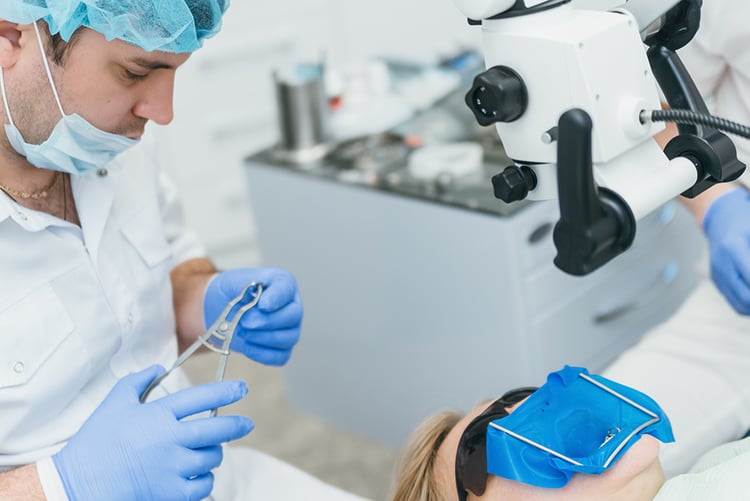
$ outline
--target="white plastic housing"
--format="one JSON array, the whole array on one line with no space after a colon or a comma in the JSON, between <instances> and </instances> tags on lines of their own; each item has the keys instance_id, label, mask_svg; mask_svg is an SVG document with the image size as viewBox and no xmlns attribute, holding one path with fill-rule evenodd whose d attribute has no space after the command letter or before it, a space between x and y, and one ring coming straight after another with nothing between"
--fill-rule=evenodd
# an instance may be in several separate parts
<instances>
[{"instance_id":1,"label":"white plastic housing","mask_svg":"<svg viewBox=\"0 0 750 501\"><path fill-rule=\"evenodd\" d=\"M637 221L666 202L693 186L697 181L698 172L694 164L689 159L682 157L669 160L655 141L650 140L611 162L595 167L594 174L597 185L608 188L618 193L628 204Z\"/></svg>"},{"instance_id":2,"label":"white plastic housing","mask_svg":"<svg viewBox=\"0 0 750 501\"><path fill-rule=\"evenodd\" d=\"M608 162L648 139L664 127L660 124L638 125L637 117L641 107L657 109L660 105L656 82L651 72L636 22L630 15L612 12L579 10L568 4L531 15L483 22L483 47L487 68L499 65L511 67L523 78L528 90L528 108L524 115L514 122L497 124L497 129L508 156L522 162L556 163L557 143L546 144L541 140L546 130L556 126L562 113L572 108L581 108L590 114L593 121L593 157L595 163Z\"/></svg>"},{"instance_id":3,"label":"white plastic housing","mask_svg":"<svg viewBox=\"0 0 750 501\"><path fill-rule=\"evenodd\" d=\"M680 157L670 160L665 156L656 142L652 140L648 140L612 161L594 166L594 180L598 186L608 188L619 194L628 204L636 220L640 219L669 200L693 186L697 180L697 170L692 162L686 158ZM556 164L530 165L537 178L537 187L529 193L528 199L535 201L558 199L558 172Z\"/></svg>"}]
</instances>

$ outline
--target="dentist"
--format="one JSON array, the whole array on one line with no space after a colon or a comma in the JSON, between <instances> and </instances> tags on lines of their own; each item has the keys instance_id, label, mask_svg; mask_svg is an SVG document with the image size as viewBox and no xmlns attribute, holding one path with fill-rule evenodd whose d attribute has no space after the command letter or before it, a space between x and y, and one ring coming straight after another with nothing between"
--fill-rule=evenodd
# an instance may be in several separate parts
<instances>
[{"instance_id":1,"label":"dentist","mask_svg":"<svg viewBox=\"0 0 750 501\"><path fill-rule=\"evenodd\" d=\"M265 290L257 306L244 315L230 349L261 363L278 366L286 363L299 336L303 310L294 278L284 270L263 268L217 271L184 223L173 185L161 174L144 129L149 120L165 126L173 119L173 89L176 71L219 27L229 0L4 0L0 9L0 124L0 376L0 498L32 500L200 500L212 494L219 499L299 499L306 496L292 489L296 483L315 499L353 499L285 464L244 448L226 454L221 445L249 434L254 424L244 416L187 417L236 402L248 392L243 381L228 381L191 387L179 371L155 390L146 404L138 401L145 388L217 318L226 305L251 282L262 282ZM243 474L214 476L213 471L223 462Z\"/></svg>"}]
</instances>

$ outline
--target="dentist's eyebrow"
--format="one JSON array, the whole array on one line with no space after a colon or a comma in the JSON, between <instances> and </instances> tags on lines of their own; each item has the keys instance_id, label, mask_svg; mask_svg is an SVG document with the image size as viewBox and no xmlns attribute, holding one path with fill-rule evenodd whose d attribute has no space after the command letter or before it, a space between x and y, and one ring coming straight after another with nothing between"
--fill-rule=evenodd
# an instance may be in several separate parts
<instances>
[{"instance_id":1,"label":"dentist's eyebrow","mask_svg":"<svg viewBox=\"0 0 750 501\"><path fill-rule=\"evenodd\" d=\"M145 69L153 70L162 69L175 69L175 66L164 62L151 60L140 57L136 57L129 59L129 63L130 62L139 66Z\"/></svg>"}]
</instances>

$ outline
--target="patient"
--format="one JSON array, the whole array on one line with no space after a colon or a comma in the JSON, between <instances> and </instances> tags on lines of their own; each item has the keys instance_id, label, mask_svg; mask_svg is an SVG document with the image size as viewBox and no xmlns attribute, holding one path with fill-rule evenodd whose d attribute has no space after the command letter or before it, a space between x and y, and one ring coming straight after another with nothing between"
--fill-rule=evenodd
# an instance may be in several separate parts
<instances>
[{"instance_id":1,"label":"patient","mask_svg":"<svg viewBox=\"0 0 750 501\"><path fill-rule=\"evenodd\" d=\"M585 369L567 367L550 375L546 384L540 388L523 388L511 391L491 403L484 403L466 415L444 412L429 418L415 431L403 453L398 469L392 501L542 500L611 501L692 501L747 499L750 480L750 439L724 445L708 453L686 474L666 480L658 456L660 442L672 441L671 425L657 404L646 395L598 376L590 376Z\"/></svg>"}]
</instances>

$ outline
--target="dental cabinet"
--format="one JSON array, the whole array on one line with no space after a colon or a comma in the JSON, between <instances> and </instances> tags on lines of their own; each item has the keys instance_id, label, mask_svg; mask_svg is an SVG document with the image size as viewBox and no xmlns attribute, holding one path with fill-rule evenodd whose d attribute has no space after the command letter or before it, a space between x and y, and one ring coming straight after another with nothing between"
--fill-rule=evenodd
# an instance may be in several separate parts
<instances>
[{"instance_id":1,"label":"dental cabinet","mask_svg":"<svg viewBox=\"0 0 750 501\"><path fill-rule=\"evenodd\" d=\"M695 267L706 251L693 219L678 204L671 202L639 221L636 241L630 250L587 277L571 277L553 267L552 229L559 213L555 202L525 202L507 205L493 197L490 178L505 166L500 146L481 141L485 155L479 171L464 178L438 175L432 180L415 179L407 167L413 151L395 134L386 133L335 144L324 158L304 165L287 164L273 148L246 158L245 167L264 265L285 267L297 277L305 308L301 340L284 374L291 406L346 430L397 447L427 415L448 408L468 410L481 401L513 387L543 384L545 375L569 363L597 371L641 337L645 331L671 315L696 283Z\"/></svg>"}]
</instances>

